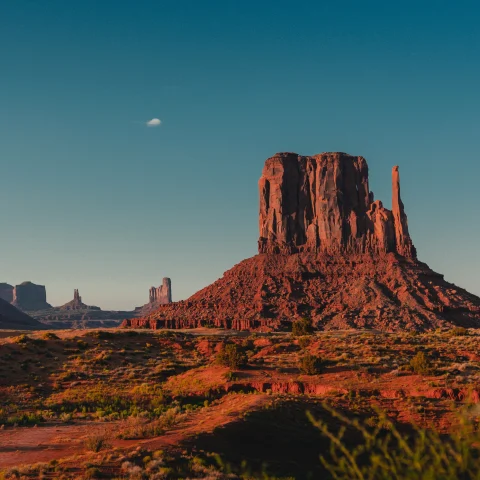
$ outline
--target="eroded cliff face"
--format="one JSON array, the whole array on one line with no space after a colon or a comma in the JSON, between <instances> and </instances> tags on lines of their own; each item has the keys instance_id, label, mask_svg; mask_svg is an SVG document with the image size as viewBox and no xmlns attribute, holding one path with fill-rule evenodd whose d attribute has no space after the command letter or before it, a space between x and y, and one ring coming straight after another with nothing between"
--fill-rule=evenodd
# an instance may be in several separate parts
<instances>
[{"instance_id":1,"label":"eroded cliff face","mask_svg":"<svg viewBox=\"0 0 480 480\"><path fill-rule=\"evenodd\" d=\"M394 167L392 174L393 188L392 212L385 208L380 200L374 201L373 193L369 190L368 166L364 157L335 152L303 157L293 153L279 153L266 161L259 183L260 203L259 225L260 235L258 245L259 253L278 253L289 254L301 252L321 252L330 254L351 253L384 253L395 252L403 256L415 258L416 252L408 233L408 225L400 195L398 167Z\"/></svg>"},{"instance_id":2,"label":"eroded cliff face","mask_svg":"<svg viewBox=\"0 0 480 480\"><path fill-rule=\"evenodd\" d=\"M172 302L172 298L171 279L165 276L162 281L162 285L158 287L151 287L149 293L149 300L150 304L154 304L158 305L163 304L167 304Z\"/></svg>"}]
</instances>

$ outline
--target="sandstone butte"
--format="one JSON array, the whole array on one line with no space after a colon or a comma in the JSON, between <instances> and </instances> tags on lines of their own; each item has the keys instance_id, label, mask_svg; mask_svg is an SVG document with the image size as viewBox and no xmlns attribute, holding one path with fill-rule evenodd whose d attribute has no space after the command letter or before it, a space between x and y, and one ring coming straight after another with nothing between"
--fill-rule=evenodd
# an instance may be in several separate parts
<instances>
[{"instance_id":1,"label":"sandstone butte","mask_svg":"<svg viewBox=\"0 0 480 480\"><path fill-rule=\"evenodd\" d=\"M480 327L480 298L450 283L419 260L408 230L408 223L400 193L399 169L395 165L392 172L392 210L386 209L370 190L367 163L364 158L337 152L304 157L293 153L278 153L266 161L259 183L260 198L258 255L243 261L225 273L221 278L184 301L163 305L144 317L125 320L121 326L137 328L190 328L206 326L258 331L290 330L292 321L301 317L310 318L319 330L367 328L389 331L415 330L420 331L453 326Z\"/></svg>"}]
</instances>

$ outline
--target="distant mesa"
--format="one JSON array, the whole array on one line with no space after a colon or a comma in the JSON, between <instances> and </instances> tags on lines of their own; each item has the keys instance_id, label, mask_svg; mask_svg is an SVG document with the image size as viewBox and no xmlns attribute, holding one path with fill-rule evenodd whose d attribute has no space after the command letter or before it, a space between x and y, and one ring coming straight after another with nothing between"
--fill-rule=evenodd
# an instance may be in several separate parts
<instances>
[{"instance_id":1,"label":"distant mesa","mask_svg":"<svg viewBox=\"0 0 480 480\"><path fill-rule=\"evenodd\" d=\"M46 302L46 290L44 285L37 285L28 281L15 286L13 292L12 304L23 311L35 311L50 308L52 306Z\"/></svg>"},{"instance_id":2,"label":"distant mesa","mask_svg":"<svg viewBox=\"0 0 480 480\"><path fill-rule=\"evenodd\" d=\"M0 283L0 299L2 299L10 303L13 301L13 293L14 287L11 285L7 283Z\"/></svg>"},{"instance_id":3,"label":"distant mesa","mask_svg":"<svg viewBox=\"0 0 480 480\"><path fill-rule=\"evenodd\" d=\"M96 306L90 306L83 303L78 289L74 289L74 295L73 300L59 307L55 307L56 310L63 310L67 311L72 310L102 310Z\"/></svg>"},{"instance_id":4,"label":"distant mesa","mask_svg":"<svg viewBox=\"0 0 480 480\"><path fill-rule=\"evenodd\" d=\"M133 312L103 311L100 307L88 305L83 302L78 289L74 289L73 299L64 305L32 313L38 320L52 328L87 328L114 327L118 326L123 318L127 318L133 315Z\"/></svg>"},{"instance_id":5,"label":"distant mesa","mask_svg":"<svg viewBox=\"0 0 480 480\"><path fill-rule=\"evenodd\" d=\"M392 171L392 210L386 209L370 190L367 161L362 157L336 152L302 157L294 153L279 153L266 160L259 183L260 197L258 255L243 261L225 273L223 277L196 293L187 300L158 306L141 317L126 319L121 326L139 328L190 328L206 326L261 331L290 330L292 322L303 317L311 319L316 328L323 330L366 328L388 331L428 330L453 326L480 327L480 298L450 283L419 260L409 232L407 219L400 193L399 167L395 166Z\"/></svg>"}]
</instances>

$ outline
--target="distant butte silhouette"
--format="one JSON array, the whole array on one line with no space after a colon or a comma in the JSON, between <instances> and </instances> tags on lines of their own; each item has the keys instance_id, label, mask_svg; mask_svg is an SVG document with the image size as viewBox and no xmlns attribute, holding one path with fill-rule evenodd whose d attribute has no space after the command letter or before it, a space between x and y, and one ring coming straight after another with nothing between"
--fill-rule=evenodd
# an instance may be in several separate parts
<instances>
[{"instance_id":1,"label":"distant butte silhouette","mask_svg":"<svg viewBox=\"0 0 480 480\"><path fill-rule=\"evenodd\" d=\"M480 298L450 283L419 260L408 230L408 223L400 193L399 167L395 165L392 172L392 210L386 209L370 190L367 161L362 157L336 152L304 157L293 153L278 153L266 161L259 183L260 198L258 255L243 261L225 273L223 277L186 300L160 306L153 312L141 318L126 319L123 327L146 328L189 328L207 326L259 331L290 330L292 321L302 317L311 319L316 328L323 330L366 328L388 331L422 331L453 326L480 327Z\"/></svg>"}]
</instances>

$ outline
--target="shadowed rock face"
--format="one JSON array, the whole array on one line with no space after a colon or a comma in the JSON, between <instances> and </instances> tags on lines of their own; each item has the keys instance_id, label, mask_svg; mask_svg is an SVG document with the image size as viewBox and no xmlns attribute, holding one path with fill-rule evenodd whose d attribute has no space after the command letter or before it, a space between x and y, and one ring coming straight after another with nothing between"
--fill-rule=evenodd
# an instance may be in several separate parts
<instances>
[{"instance_id":1,"label":"shadowed rock face","mask_svg":"<svg viewBox=\"0 0 480 480\"><path fill-rule=\"evenodd\" d=\"M385 331L426 330L456 325L480 328L480 298L450 283L416 258L416 252L409 234L407 219L401 199L398 166L392 170L392 210L385 209L380 201L374 201L368 182L368 167L364 158L340 153L326 153L310 157L289 153L280 153L267 160L260 179L259 254L243 261L225 273L223 277L196 293L187 300L160 306L142 317L124 320L123 326L141 328L186 328L209 326L247 330L290 330L292 321L301 317L310 318L316 327L323 330L357 328L379 329Z\"/></svg>"},{"instance_id":2,"label":"shadowed rock face","mask_svg":"<svg viewBox=\"0 0 480 480\"><path fill-rule=\"evenodd\" d=\"M407 257L415 257L416 253L408 233L407 219L400 196L398 166L393 168L393 211L384 208L381 201L374 201L369 188L368 167L364 158L341 153L325 153L308 157L290 153L279 153L266 161L259 183L260 203L259 226L259 253L273 253L322 252L331 254L346 253L382 253L395 252Z\"/></svg>"},{"instance_id":3,"label":"shadowed rock face","mask_svg":"<svg viewBox=\"0 0 480 480\"><path fill-rule=\"evenodd\" d=\"M13 301L13 286L7 283L0 283L0 299L2 299L10 303Z\"/></svg>"},{"instance_id":4,"label":"shadowed rock face","mask_svg":"<svg viewBox=\"0 0 480 480\"><path fill-rule=\"evenodd\" d=\"M10 329L33 330L39 330L47 328L43 324L37 321L15 307L5 300L0 298L0 329Z\"/></svg>"},{"instance_id":5,"label":"shadowed rock face","mask_svg":"<svg viewBox=\"0 0 480 480\"><path fill-rule=\"evenodd\" d=\"M37 285L31 282L24 282L21 284L15 286L13 294L13 300L12 304L18 308L25 311L33 311L51 308L51 305L46 302L46 290L44 285Z\"/></svg>"}]
</instances>

